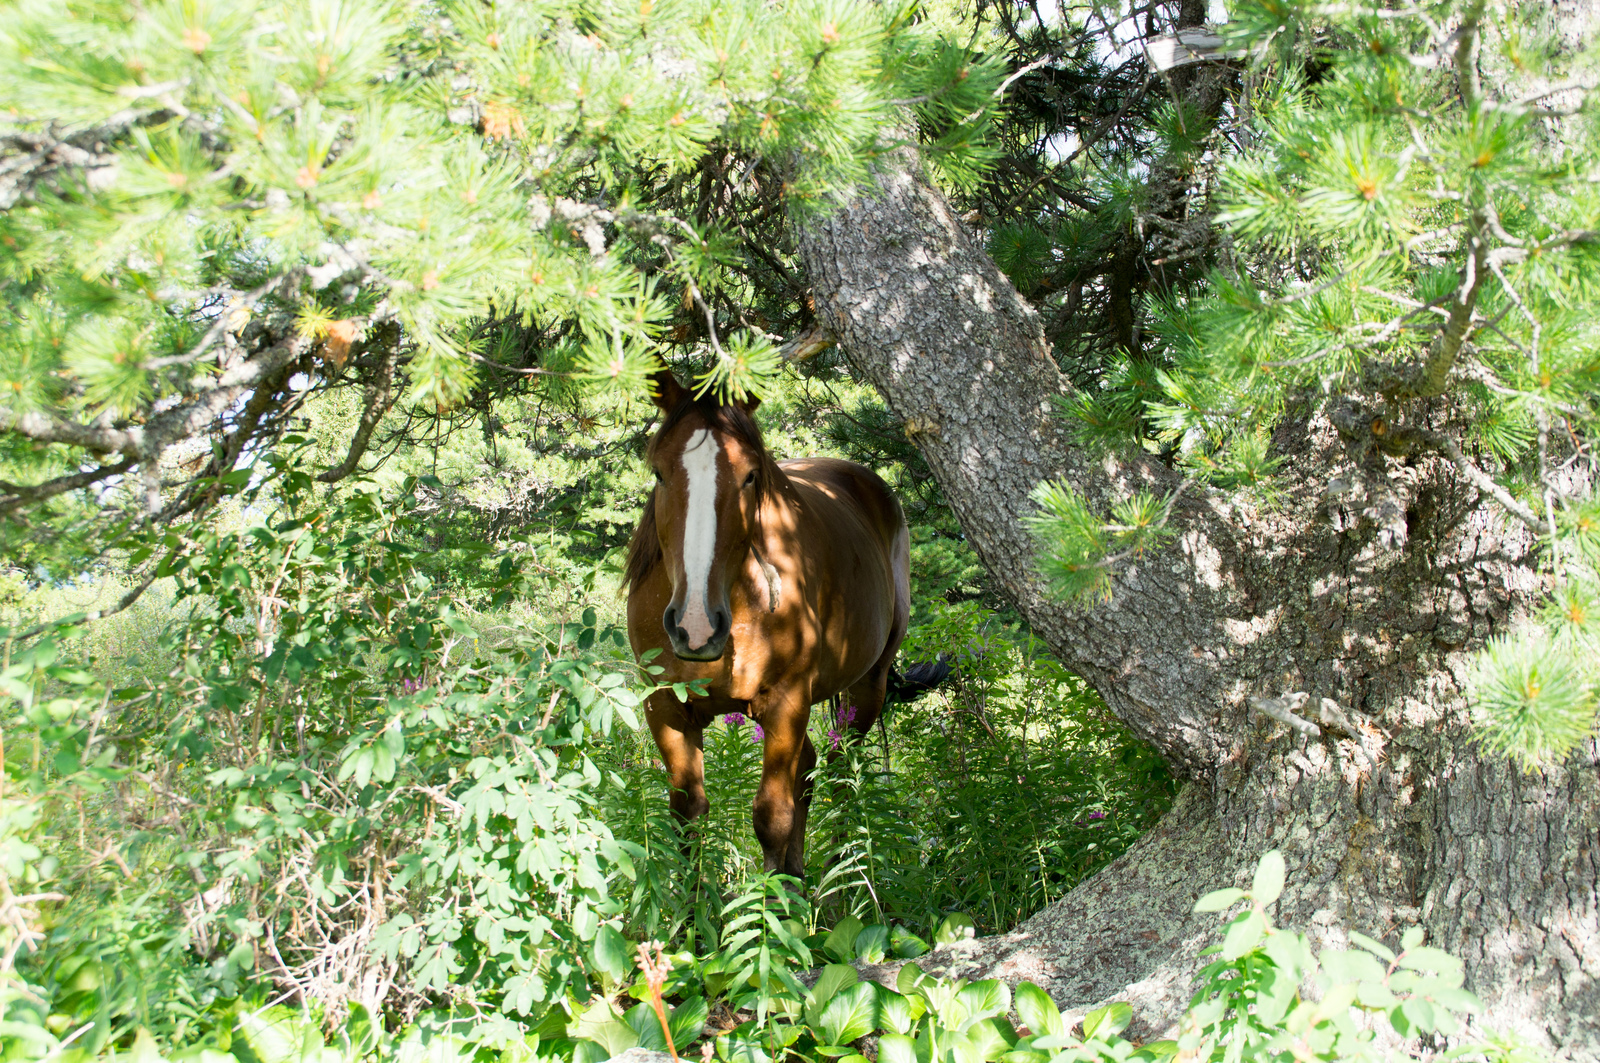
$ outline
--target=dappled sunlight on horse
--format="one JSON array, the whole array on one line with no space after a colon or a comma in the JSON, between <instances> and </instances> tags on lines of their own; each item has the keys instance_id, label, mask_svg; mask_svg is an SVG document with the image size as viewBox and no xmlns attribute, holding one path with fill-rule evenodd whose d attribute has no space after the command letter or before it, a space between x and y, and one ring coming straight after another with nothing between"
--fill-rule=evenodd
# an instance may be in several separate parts
<instances>
[{"instance_id":1,"label":"dappled sunlight on horse","mask_svg":"<svg viewBox=\"0 0 1600 1063\"><path fill-rule=\"evenodd\" d=\"M762 778L755 798L754 825L767 869L804 877L804 837L816 751L807 733L811 705L836 697L854 710L848 726L864 735L881 714L892 663L909 621L909 534L899 504L875 472L850 462L823 457L776 462L767 452L752 416L758 400L728 404L693 396L665 370L654 377L657 404L666 415L647 452L657 482L632 541L627 568L629 638L636 656L654 650L664 684L705 680L706 694L683 703L668 689L650 696L646 716L672 784L671 808L686 823L705 813L703 729L718 716L735 711L754 718L764 730Z\"/></svg>"}]
</instances>

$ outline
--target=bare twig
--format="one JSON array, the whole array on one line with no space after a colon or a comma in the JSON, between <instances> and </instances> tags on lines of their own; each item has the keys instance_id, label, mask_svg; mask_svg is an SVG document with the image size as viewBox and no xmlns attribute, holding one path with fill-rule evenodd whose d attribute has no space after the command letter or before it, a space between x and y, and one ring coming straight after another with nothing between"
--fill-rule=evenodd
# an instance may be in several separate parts
<instances>
[{"instance_id":1,"label":"bare twig","mask_svg":"<svg viewBox=\"0 0 1600 1063\"><path fill-rule=\"evenodd\" d=\"M23 504L40 502L64 493L92 485L108 478L126 473L137 464L134 458L126 458L119 462L67 475L60 476L36 485L18 485L0 480L0 512L7 512Z\"/></svg>"},{"instance_id":2,"label":"bare twig","mask_svg":"<svg viewBox=\"0 0 1600 1063\"><path fill-rule=\"evenodd\" d=\"M111 608L79 614L70 614L76 617L76 622L89 622L103 619L121 612L132 606L153 583L156 578L153 568L150 574L139 584L130 590ZM66 621L70 617L63 617L51 621L41 622L13 636L14 641L26 641Z\"/></svg>"},{"instance_id":3,"label":"bare twig","mask_svg":"<svg viewBox=\"0 0 1600 1063\"><path fill-rule=\"evenodd\" d=\"M337 482L350 474L358 465L368 446L374 429L393 404L392 387L399 349L397 344L391 344L386 350L375 379L367 386L363 413L345 458L340 464L317 475L318 482L329 483Z\"/></svg>"},{"instance_id":4,"label":"bare twig","mask_svg":"<svg viewBox=\"0 0 1600 1063\"><path fill-rule=\"evenodd\" d=\"M1295 692L1282 697L1269 697L1251 696L1247 699L1250 707L1255 711L1285 724L1298 733L1311 737L1319 737L1322 732L1318 725L1296 715L1297 711L1309 701L1309 694L1302 692Z\"/></svg>"}]
</instances>

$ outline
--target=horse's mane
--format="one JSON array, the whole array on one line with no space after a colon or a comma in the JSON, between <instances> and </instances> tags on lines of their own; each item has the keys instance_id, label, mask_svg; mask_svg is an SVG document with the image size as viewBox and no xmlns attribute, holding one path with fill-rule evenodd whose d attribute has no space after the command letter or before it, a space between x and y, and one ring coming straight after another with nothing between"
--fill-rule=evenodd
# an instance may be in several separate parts
<instances>
[{"instance_id":1,"label":"horse's mane","mask_svg":"<svg viewBox=\"0 0 1600 1063\"><path fill-rule=\"evenodd\" d=\"M709 393L701 398L687 397L667 416L653 437L646 451L647 460L652 456L659 440L692 412L698 412L714 430L731 434L760 455L756 484L758 492L763 496L778 473L776 462L767 451L759 428L750 412L741 406L720 404ZM631 594L661 559L662 554L655 515L654 498L656 488L652 488L644 503L643 514L630 542L624 574L624 585Z\"/></svg>"}]
</instances>

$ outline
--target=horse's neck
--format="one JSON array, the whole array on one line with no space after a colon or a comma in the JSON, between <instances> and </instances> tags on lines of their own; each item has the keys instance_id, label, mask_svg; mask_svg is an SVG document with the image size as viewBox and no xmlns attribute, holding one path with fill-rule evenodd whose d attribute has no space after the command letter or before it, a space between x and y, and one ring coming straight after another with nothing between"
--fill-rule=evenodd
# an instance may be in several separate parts
<instances>
[{"instance_id":1,"label":"horse's neck","mask_svg":"<svg viewBox=\"0 0 1600 1063\"><path fill-rule=\"evenodd\" d=\"M764 563L769 564L775 554L784 552L782 548L792 529L799 530L801 510L797 488L776 462L772 461L768 470L767 484L759 510L757 530L751 541Z\"/></svg>"}]
</instances>

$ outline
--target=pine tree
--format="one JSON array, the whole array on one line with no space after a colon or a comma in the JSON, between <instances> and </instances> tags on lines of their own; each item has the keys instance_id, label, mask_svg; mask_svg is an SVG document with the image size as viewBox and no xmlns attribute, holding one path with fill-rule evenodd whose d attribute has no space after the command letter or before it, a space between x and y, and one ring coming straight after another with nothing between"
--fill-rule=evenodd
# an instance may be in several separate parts
<instances>
[{"instance_id":1,"label":"pine tree","mask_svg":"<svg viewBox=\"0 0 1600 1063\"><path fill-rule=\"evenodd\" d=\"M1518 12L1475 2L1438 10L1327 12L1266 2L1239 3L1219 42L1228 55L1248 58L1235 118L1201 137L1201 122L1163 129L1157 150L1168 167L1227 132L1248 147L1213 166L1220 245L1209 273L1148 303L1154 388L1131 379L1107 379L1069 410L1091 444L1141 443L1163 450L1201 482L1269 486L1278 468L1266 441L1291 405L1318 410L1335 425L1354 460L1350 478L1331 486L1394 549L1409 538L1395 467L1437 456L1451 463L1504 514L1543 538L1554 591L1538 623L1495 638L1479 661L1475 692L1489 746L1530 766L1563 758L1593 732L1600 679L1594 602L1600 514L1591 496L1588 445L1600 417L1600 246L1596 127L1577 85L1552 78L1550 43L1516 33ZM1159 543L1167 505L1144 494L1119 505L1106 521L1069 487L1045 482L1037 491L1045 571L1067 595L1107 589L1111 569ZM1317 34L1326 65L1313 85L1288 44ZM1497 92L1478 69L1486 35L1500 53L1487 66L1516 77Z\"/></svg>"},{"instance_id":2,"label":"pine tree","mask_svg":"<svg viewBox=\"0 0 1600 1063\"><path fill-rule=\"evenodd\" d=\"M560 391L580 384L640 393L675 332L694 342L702 386L744 393L772 375L779 337L739 314L731 328L721 306L748 303L734 237L709 218L671 213L671 192L713 161L732 171L728 181L806 210L862 177L904 102L947 129L934 150L954 180L970 179L983 154L976 141L996 74L903 8L824 2L797 4L776 20L761 3L455 4L419 8L377 0L270 3L101 3L69 8L26 1L7 5L0 36L0 106L9 114L0 197L5 289L0 360L0 514L9 544L95 512L86 490L109 517L163 524L202 512L247 480L252 458L291 428L308 395L359 387L363 409L346 454L320 474L329 483L358 470L380 420L396 404L424 422L522 387ZM75 545L92 553L122 526L108 525Z\"/></svg>"},{"instance_id":3,"label":"pine tree","mask_svg":"<svg viewBox=\"0 0 1600 1063\"><path fill-rule=\"evenodd\" d=\"M987 11L1019 75L997 124L1008 153L975 192L950 195L904 152L840 211L799 231L820 320L908 426L976 551L1038 635L1189 783L1165 821L1093 881L1009 935L941 961L938 970L981 979L1040 963L1058 1000L1082 1007L1127 998L1152 1038L1174 1019L1197 961L1187 909L1193 877L1243 876L1255 853L1280 847L1307 886L1285 902L1304 926L1342 920L1377 938L1413 925L1462 956L1492 1025L1518 1028L1578 1059L1600 1052L1592 979L1581 973L1600 955L1591 828L1600 805L1588 588L1593 586L1595 236L1592 5L1230 3L1226 26L1205 27L1206 4Z\"/></svg>"}]
</instances>

